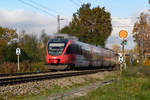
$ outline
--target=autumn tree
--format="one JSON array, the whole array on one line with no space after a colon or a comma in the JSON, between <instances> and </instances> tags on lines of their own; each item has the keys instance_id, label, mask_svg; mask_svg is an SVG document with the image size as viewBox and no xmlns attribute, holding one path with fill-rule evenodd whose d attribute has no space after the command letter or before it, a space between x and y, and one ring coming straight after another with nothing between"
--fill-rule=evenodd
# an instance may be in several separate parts
<instances>
[{"instance_id":1,"label":"autumn tree","mask_svg":"<svg viewBox=\"0 0 150 100\"><path fill-rule=\"evenodd\" d=\"M4 40L9 41L12 39L17 37L17 35L16 30L7 28L0 27L0 39Z\"/></svg>"},{"instance_id":2,"label":"autumn tree","mask_svg":"<svg viewBox=\"0 0 150 100\"><path fill-rule=\"evenodd\" d=\"M16 30L2 27L0 27L0 63L4 62L5 60L6 55L3 54L7 51L3 50L7 47L8 43L10 40L16 38L14 37L18 37L17 36ZM10 56L11 56L11 55L10 54Z\"/></svg>"},{"instance_id":3,"label":"autumn tree","mask_svg":"<svg viewBox=\"0 0 150 100\"><path fill-rule=\"evenodd\" d=\"M99 6L92 9L90 4L83 4L77 11L77 12L73 14L73 16L72 20L69 25L60 30L60 33L66 33L72 36L74 36L78 37L80 41L81 41L98 45L105 46L105 42L108 37L111 33L112 29L110 13L106 11L105 12L105 7L100 8Z\"/></svg>"},{"instance_id":4,"label":"autumn tree","mask_svg":"<svg viewBox=\"0 0 150 100\"><path fill-rule=\"evenodd\" d=\"M7 44L8 43L4 40L0 39L0 63L2 63L4 61L3 50Z\"/></svg>"},{"instance_id":5,"label":"autumn tree","mask_svg":"<svg viewBox=\"0 0 150 100\"><path fill-rule=\"evenodd\" d=\"M134 37L136 43L137 43L139 50L139 54L140 56L147 53L150 53L150 15L145 13L141 13L141 14L138 21L134 24L133 33L134 33L133 37Z\"/></svg>"}]
</instances>

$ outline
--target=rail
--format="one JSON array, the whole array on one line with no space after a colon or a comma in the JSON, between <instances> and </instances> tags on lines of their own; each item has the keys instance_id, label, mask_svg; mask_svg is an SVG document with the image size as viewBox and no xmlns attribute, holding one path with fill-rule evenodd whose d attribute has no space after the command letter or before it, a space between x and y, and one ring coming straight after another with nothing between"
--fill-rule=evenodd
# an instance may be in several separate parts
<instances>
[{"instance_id":1,"label":"rail","mask_svg":"<svg viewBox=\"0 0 150 100\"><path fill-rule=\"evenodd\" d=\"M49 79L63 78L66 77L77 76L89 74L93 74L98 72L107 71L111 71L114 69L98 69L94 70L90 70L75 72L63 73L55 74L51 74L41 75L31 76L27 76L19 77L21 76L10 78L5 77L7 78L1 78L0 81L0 86L4 86L9 85L17 84L29 82L38 81Z\"/></svg>"}]
</instances>

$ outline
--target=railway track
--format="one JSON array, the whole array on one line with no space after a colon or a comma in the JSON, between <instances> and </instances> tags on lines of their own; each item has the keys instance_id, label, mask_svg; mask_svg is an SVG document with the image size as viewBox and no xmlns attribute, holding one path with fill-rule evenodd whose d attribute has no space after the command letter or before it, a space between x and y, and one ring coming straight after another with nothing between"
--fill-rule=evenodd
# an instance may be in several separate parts
<instances>
[{"instance_id":1,"label":"railway track","mask_svg":"<svg viewBox=\"0 0 150 100\"><path fill-rule=\"evenodd\" d=\"M39 81L48 79L52 79L61 78L75 76L90 74L93 74L98 72L107 71L111 71L115 69L110 68L112 69L103 69L89 70L74 72L63 73L53 74L47 74L43 75L45 74L40 75L28 76L23 76L13 77L9 77L1 78L0 81L0 86L12 85L17 84L29 82L35 81Z\"/></svg>"},{"instance_id":2,"label":"railway track","mask_svg":"<svg viewBox=\"0 0 150 100\"><path fill-rule=\"evenodd\" d=\"M45 73L49 73L51 71L46 71L44 72L24 72L16 73L4 74L0 74L0 77L5 77L12 76L25 75L38 74Z\"/></svg>"}]
</instances>

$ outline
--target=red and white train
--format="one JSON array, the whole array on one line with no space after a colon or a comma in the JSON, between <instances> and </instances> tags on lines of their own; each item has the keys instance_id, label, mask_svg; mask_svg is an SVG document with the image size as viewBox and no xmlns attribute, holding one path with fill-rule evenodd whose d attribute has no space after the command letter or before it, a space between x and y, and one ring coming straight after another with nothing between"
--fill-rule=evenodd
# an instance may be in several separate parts
<instances>
[{"instance_id":1,"label":"red and white train","mask_svg":"<svg viewBox=\"0 0 150 100\"><path fill-rule=\"evenodd\" d=\"M59 70L68 68L79 67L104 67L115 66L116 62L116 53L111 50L103 48L99 46L95 46L85 43L75 40L64 38L53 38L48 41L46 51L46 67L49 69L55 69Z\"/></svg>"}]
</instances>

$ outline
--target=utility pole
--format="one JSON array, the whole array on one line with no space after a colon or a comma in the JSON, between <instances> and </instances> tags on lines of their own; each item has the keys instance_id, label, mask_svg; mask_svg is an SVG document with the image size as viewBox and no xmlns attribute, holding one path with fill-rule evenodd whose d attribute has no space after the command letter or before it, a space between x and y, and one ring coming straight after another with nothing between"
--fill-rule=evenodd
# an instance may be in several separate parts
<instances>
[{"instance_id":1,"label":"utility pole","mask_svg":"<svg viewBox=\"0 0 150 100\"><path fill-rule=\"evenodd\" d=\"M150 0L149 0L149 4L150 4ZM150 12L150 9L149 10Z\"/></svg>"},{"instance_id":2,"label":"utility pole","mask_svg":"<svg viewBox=\"0 0 150 100\"><path fill-rule=\"evenodd\" d=\"M60 18L59 14L57 17L57 33L59 33L60 29L60 20L65 20L62 18Z\"/></svg>"}]
</instances>

